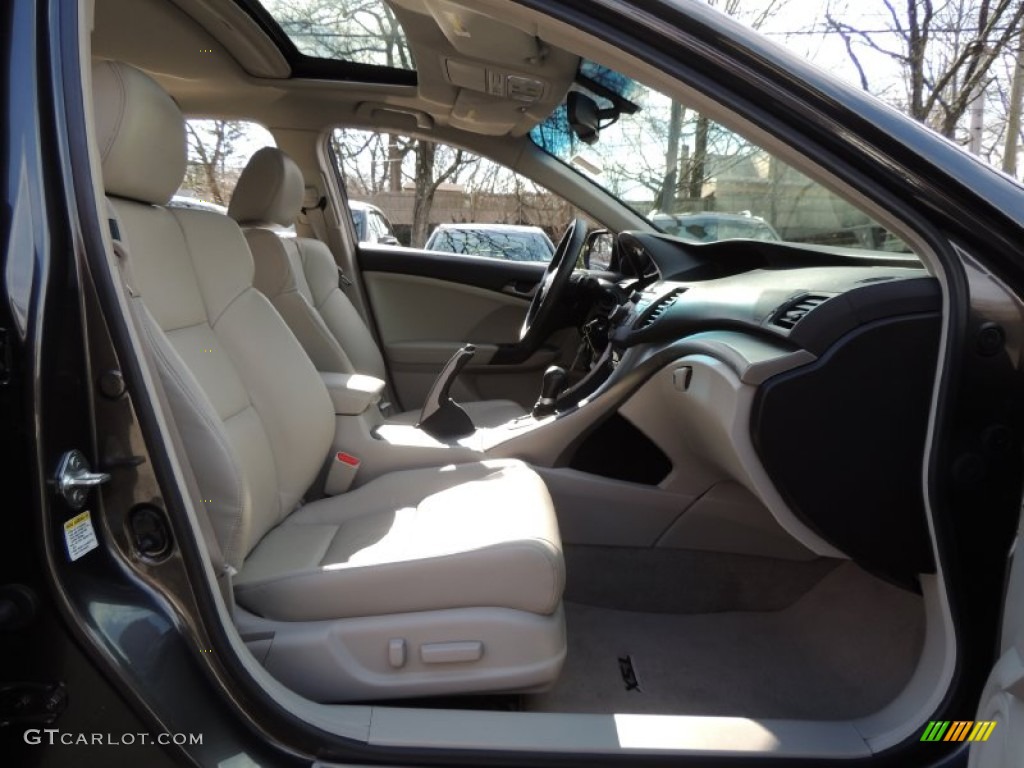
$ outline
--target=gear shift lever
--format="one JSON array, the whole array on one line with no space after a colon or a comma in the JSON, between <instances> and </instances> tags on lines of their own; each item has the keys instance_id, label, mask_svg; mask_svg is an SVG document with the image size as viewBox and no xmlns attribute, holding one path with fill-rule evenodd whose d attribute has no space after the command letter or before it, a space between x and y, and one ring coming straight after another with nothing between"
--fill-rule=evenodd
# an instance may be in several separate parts
<instances>
[{"instance_id":1,"label":"gear shift lever","mask_svg":"<svg viewBox=\"0 0 1024 768\"><path fill-rule=\"evenodd\" d=\"M553 365L546 369L543 375L540 395L532 410L532 415L536 418L542 418L554 413L556 400L567 384L568 376L564 368Z\"/></svg>"},{"instance_id":2,"label":"gear shift lever","mask_svg":"<svg viewBox=\"0 0 1024 768\"><path fill-rule=\"evenodd\" d=\"M467 343L450 358L436 379L428 394L416 426L436 438L441 439L462 437L472 433L475 429L471 420L464 410L450 396L450 390L455 380L463 368L475 354L476 347Z\"/></svg>"}]
</instances>

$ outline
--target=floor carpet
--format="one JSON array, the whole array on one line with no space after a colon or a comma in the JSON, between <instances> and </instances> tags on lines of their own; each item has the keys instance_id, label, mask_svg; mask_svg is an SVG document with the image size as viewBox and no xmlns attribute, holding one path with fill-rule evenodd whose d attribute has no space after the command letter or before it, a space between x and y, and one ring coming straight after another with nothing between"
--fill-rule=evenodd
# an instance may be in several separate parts
<instances>
[{"instance_id":1,"label":"floor carpet","mask_svg":"<svg viewBox=\"0 0 1024 768\"><path fill-rule=\"evenodd\" d=\"M924 622L922 598L876 579L849 562L835 569L792 605L777 611L678 614L626 611L567 602L568 657L557 685L549 692L523 697L527 711L595 713L643 713L740 716L766 718L835 719L864 716L882 707L898 693L911 674L923 642ZM628 658L638 686L627 685L620 660Z\"/></svg>"}]
</instances>

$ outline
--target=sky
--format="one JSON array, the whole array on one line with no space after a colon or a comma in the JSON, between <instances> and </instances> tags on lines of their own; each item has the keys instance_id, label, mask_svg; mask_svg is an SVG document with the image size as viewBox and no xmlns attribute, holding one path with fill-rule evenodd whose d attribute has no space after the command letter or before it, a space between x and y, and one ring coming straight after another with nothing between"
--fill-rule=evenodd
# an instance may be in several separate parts
<instances>
[{"instance_id":1,"label":"sky","mask_svg":"<svg viewBox=\"0 0 1024 768\"><path fill-rule=\"evenodd\" d=\"M759 31L770 39L832 74L856 85L860 84L858 73L851 61L840 35L827 32L826 12L831 8L832 15L840 21L865 30L880 30L888 28L891 22L881 0L862 0L858 3L847 0L783 0L779 11L766 20ZM890 59L858 47L858 53L874 92L899 82L899 75ZM742 13L737 18L742 22L755 18L771 0L742 0ZM877 38L884 43L887 39L882 35Z\"/></svg>"}]
</instances>

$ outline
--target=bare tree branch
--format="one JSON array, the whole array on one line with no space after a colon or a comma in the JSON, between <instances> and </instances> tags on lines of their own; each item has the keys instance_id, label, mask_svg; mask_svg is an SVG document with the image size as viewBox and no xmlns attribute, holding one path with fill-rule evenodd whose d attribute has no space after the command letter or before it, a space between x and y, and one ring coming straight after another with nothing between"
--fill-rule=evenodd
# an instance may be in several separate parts
<instances>
[{"instance_id":1,"label":"bare tree branch","mask_svg":"<svg viewBox=\"0 0 1024 768\"><path fill-rule=\"evenodd\" d=\"M890 28L885 31L859 29L830 12L826 14L827 28L840 34L851 62L857 71L862 87L868 88L867 70L860 59L858 47L863 46L900 64L904 72L907 91L907 111L914 118L931 125L951 138L975 99L989 87L994 79L992 72L994 62L1012 46L1024 22L1024 2L1020 0L945 0L938 4L931 0L882 0ZM895 50L877 38L887 38L897 40L900 49Z\"/></svg>"},{"instance_id":2,"label":"bare tree branch","mask_svg":"<svg viewBox=\"0 0 1024 768\"><path fill-rule=\"evenodd\" d=\"M852 39L846 26L835 20L830 13L826 13L826 20L828 27L834 30L841 36L850 59L854 65L858 73L862 89L866 91L870 91L868 79L859 58L854 49Z\"/></svg>"}]
</instances>

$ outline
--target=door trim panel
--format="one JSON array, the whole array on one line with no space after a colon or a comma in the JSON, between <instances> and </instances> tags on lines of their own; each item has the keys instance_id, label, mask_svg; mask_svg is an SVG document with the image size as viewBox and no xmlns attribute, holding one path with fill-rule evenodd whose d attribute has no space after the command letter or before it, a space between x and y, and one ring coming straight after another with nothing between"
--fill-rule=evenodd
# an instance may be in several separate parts
<instances>
[{"instance_id":1,"label":"door trim panel","mask_svg":"<svg viewBox=\"0 0 1024 768\"><path fill-rule=\"evenodd\" d=\"M361 272L383 272L425 277L482 288L508 295L507 287L512 284L521 289L526 285L539 283L548 264L542 262L519 262L468 255L391 246L360 244L358 257ZM514 294L524 298L530 298L520 293Z\"/></svg>"}]
</instances>

